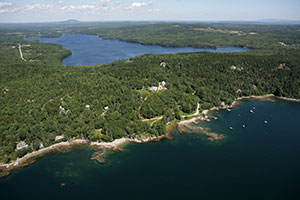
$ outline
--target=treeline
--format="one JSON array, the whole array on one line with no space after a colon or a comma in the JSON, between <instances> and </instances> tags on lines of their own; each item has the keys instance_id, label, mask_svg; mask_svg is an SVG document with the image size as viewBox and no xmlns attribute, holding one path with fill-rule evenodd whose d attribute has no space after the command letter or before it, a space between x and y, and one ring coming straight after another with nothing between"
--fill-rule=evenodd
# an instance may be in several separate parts
<instances>
[{"instance_id":1,"label":"treeline","mask_svg":"<svg viewBox=\"0 0 300 200\"><path fill-rule=\"evenodd\" d=\"M171 23L131 22L101 22L69 23L64 23L23 24L14 24L0 25L0 41L6 41L10 39L29 37L35 36L44 37L58 37L65 33L74 33L99 35L105 39L114 39L145 44L179 47L183 47L187 46L194 47L208 47L215 48L221 46L227 46L246 47L252 49L267 49L276 50L299 49L300 41L300 25L274 25L252 24L209 23L195 23L191 24L185 23Z\"/></svg>"},{"instance_id":2,"label":"treeline","mask_svg":"<svg viewBox=\"0 0 300 200\"><path fill-rule=\"evenodd\" d=\"M97 34L105 39L115 39L146 44L179 47L189 46L192 47L208 47L215 48L221 46L227 46L246 47L252 49L282 49L283 45L279 42L289 45L289 48L299 48L300 42L299 35L300 37L300 25L290 26L292 25L252 25L230 24L183 24L178 23L174 24L158 24L136 25L121 27L116 27L101 29Z\"/></svg>"}]
</instances>

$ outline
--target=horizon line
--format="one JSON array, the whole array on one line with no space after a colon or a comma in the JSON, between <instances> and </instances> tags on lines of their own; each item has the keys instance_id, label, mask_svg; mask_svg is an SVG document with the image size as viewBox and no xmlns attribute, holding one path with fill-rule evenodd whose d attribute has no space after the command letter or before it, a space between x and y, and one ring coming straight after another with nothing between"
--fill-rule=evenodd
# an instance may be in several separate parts
<instances>
[{"instance_id":1,"label":"horizon line","mask_svg":"<svg viewBox=\"0 0 300 200\"><path fill-rule=\"evenodd\" d=\"M88 23L107 22L196 22L211 23L215 22L216 23L233 23L231 22L238 23L244 23L242 22L249 23L256 23L261 24L259 23L264 23L273 24L271 23L280 24L289 24L287 23L296 24L300 23L300 19L267 19L247 20L98 20L100 21L94 20L96 21L92 20L87 21L83 20L83 21L75 19L65 19L67 20L55 21L49 21L37 22L33 21L23 22L0 22L0 24L34 24L53 23L59 23L71 21L75 21L78 23Z\"/></svg>"}]
</instances>

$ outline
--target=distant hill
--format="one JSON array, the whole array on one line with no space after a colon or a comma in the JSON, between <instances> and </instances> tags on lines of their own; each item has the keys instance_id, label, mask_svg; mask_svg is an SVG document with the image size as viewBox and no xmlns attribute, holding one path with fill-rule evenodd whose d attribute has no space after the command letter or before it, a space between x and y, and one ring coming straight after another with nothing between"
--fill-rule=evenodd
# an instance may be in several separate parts
<instances>
[{"instance_id":1,"label":"distant hill","mask_svg":"<svg viewBox=\"0 0 300 200\"><path fill-rule=\"evenodd\" d=\"M64 21L56 22L54 23L63 24L75 24L82 23L80 21L73 19L68 20Z\"/></svg>"}]
</instances>

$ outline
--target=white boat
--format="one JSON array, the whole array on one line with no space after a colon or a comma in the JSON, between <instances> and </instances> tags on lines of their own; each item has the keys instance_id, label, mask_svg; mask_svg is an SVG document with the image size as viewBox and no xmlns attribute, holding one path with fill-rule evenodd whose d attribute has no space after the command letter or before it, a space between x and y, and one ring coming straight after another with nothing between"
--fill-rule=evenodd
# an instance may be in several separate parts
<instances>
[{"instance_id":1,"label":"white boat","mask_svg":"<svg viewBox=\"0 0 300 200\"><path fill-rule=\"evenodd\" d=\"M228 108L227 111L231 112L231 109Z\"/></svg>"},{"instance_id":2,"label":"white boat","mask_svg":"<svg viewBox=\"0 0 300 200\"><path fill-rule=\"evenodd\" d=\"M268 124L268 121L264 121L265 124Z\"/></svg>"},{"instance_id":3,"label":"white boat","mask_svg":"<svg viewBox=\"0 0 300 200\"><path fill-rule=\"evenodd\" d=\"M250 110L250 113L254 113L254 111L252 110Z\"/></svg>"},{"instance_id":4,"label":"white boat","mask_svg":"<svg viewBox=\"0 0 300 200\"><path fill-rule=\"evenodd\" d=\"M233 130L233 127L229 127L229 129Z\"/></svg>"},{"instance_id":5,"label":"white boat","mask_svg":"<svg viewBox=\"0 0 300 200\"><path fill-rule=\"evenodd\" d=\"M247 126L243 125L243 129L244 128Z\"/></svg>"}]
</instances>

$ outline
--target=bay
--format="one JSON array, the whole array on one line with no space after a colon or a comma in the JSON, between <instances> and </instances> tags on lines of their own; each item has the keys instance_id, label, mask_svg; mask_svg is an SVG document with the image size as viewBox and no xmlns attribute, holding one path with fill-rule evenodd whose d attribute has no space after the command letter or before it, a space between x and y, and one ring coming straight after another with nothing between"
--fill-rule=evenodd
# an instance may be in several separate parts
<instances>
[{"instance_id":1,"label":"bay","mask_svg":"<svg viewBox=\"0 0 300 200\"><path fill-rule=\"evenodd\" d=\"M116 40L104 40L99 37L95 35L75 34L64 34L60 37L56 38L46 38L36 37L24 38L27 40L38 40L42 42L59 44L66 49L71 50L72 54L68 57L64 59L62 63L65 65L91 65L102 64L112 62L121 59L126 59L140 55L147 54L164 54L177 53L200 52L227 53L242 52L248 51L248 49L236 47L221 47L216 49L204 48L180 47L165 47L153 45L144 45L136 43L133 43Z\"/></svg>"},{"instance_id":2,"label":"bay","mask_svg":"<svg viewBox=\"0 0 300 200\"><path fill-rule=\"evenodd\" d=\"M225 135L225 139L218 143L210 143L204 135L188 134L180 135L176 129L172 133L175 139L143 144L128 144L123 147L124 151L110 154L106 163L102 165L90 160L93 150L88 147L78 147L67 153L51 153L41 158L35 163L27 167L14 171L10 176L0 179L0 191L2 199L19 199L23 198L38 199L130 199L228 199L232 200L249 199L299 199L298 189L300 177L300 130L299 126L300 118L300 104L298 103L276 100L276 102L252 100L243 100L229 113L226 109L209 113L219 119L209 122L202 122L197 126L208 127L209 131Z\"/></svg>"}]
</instances>

